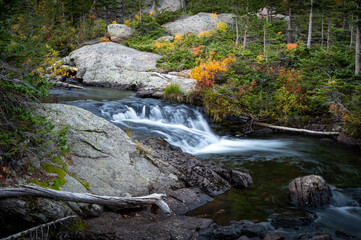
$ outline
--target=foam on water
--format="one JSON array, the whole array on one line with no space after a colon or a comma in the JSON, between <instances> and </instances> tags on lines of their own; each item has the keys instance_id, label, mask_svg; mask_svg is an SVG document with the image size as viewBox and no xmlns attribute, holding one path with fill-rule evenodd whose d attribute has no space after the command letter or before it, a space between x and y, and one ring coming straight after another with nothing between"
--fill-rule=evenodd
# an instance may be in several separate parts
<instances>
[{"instance_id":1,"label":"foam on water","mask_svg":"<svg viewBox=\"0 0 361 240\"><path fill-rule=\"evenodd\" d=\"M148 131L151 131L160 135L171 144L180 147L184 152L188 152L194 154L221 153L239 152L252 150L261 151L280 151L285 146L286 142L277 140L251 140L222 137L215 134L211 129L207 122L199 111L190 108L184 105L172 106L168 105L163 107L149 104L141 107L126 106L126 110L122 112L112 115L111 121L125 126L131 126L132 130L146 127Z\"/></svg>"}]
</instances>

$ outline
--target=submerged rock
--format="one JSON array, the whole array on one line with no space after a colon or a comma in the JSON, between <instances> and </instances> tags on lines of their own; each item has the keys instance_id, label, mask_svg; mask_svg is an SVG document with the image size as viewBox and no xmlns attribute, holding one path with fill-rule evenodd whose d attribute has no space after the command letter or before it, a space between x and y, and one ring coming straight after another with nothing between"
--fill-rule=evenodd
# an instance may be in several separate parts
<instances>
[{"instance_id":1,"label":"submerged rock","mask_svg":"<svg viewBox=\"0 0 361 240\"><path fill-rule=\"evenodd\" d=\"M295 229L301 226L306 226L312 223L317 217L317 215L313 213L305 211L288 211L290 212L285 212L281 214L274 213L271 217L271 224L274 228L278 229L279 228L286 228L291 229L291 228Z\"/></svg>"},{"instance_id":2,"label":"submerged rock","mask_svg":"<svg viewBox=\"0 0 361 240\"><path fill-rule=\"evenodd\" d=\"M327 183L321 176L315 175L307 175L309 176L300 177L293 180L289 184L290 198L293 205L297 207L304 207L317 208L330 202L331 194L330 188L329 188Z\"/></svg>"}]
</instances>

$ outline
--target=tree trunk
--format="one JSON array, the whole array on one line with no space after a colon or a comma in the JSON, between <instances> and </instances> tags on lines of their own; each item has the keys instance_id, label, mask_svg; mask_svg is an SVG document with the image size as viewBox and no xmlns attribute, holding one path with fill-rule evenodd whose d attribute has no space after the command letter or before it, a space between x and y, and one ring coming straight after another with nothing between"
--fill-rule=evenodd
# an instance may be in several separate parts
<instances>
[{"instance_id":1,"label":"tree trunk","mask_svg":"<svg viewBox=\"0 0 361 240\"><path fill-rule=\"evenodd\" d=\"M287 43L292 43L292 14L291 3L288 4L290 4L289 6L289 10L288 8L289 15L288 30Z\"/></svg>"},{"instance_id":2,"label":"tree trunk","mask_svg":"<svg viewBox=\"0 0 361 240\"><path fill-rule=\"evenodd\" d=\"M300 9L298 6L296 21L296 25L295 29L296 35L296 41L298 41L300 37Z\"/></svg>"},{"instance_id":3,"label":"tree trunk","mask_svg":"<svg viewBox=\"0 0 361 240\"><path fill-rule=\"evenodd\" d=\"M323 47L324 43L324 10L322 10L322 15L321 30L321 44Z\"/></svg>"},{"instance_id":4,"label":"tree trunk","mask_svg":"<svg viewBox=\"0 0 361 240\"><path fill-rule=\"evenodd\" d=\"M266 51L266 24L264 24L264 40L263 38L264 42L264 55L266 58L267 60Z\"/></svg>"},{"instance_id":5,"label":"tree trunk","mask_svg":"<svg viewBox=\"0 0 361 240\"><path fill-rule=\"evenodd\" d=\"M312 37L312 33L313 29L312 30L313 22L313 0L311 0L310 12L309 21L308 37L307 42L307 48L310 48L311 46Z\"/></svg>"},{"instance_id":6,"label":"tree trunk","mask_svg":"<svg viewBox=\"0 0 361 240\"><path fill-rule=\"evenodd\" d=\"M182 7L184 11L185 14L187 14L186 4L186 0L182 0Z\"/></svg>"},{"instance_id":7,"label":"tree trunk","mask_svg":"<svg viewBox=\"0 0 361 240\"><path fill-rule=\"evenodd\" d=\"M331 21L328 22L327 37L327 54L329 52L330 44L330 31Z\"/></svg>"},{"instance_id":8,"label":"tree trunk","mask_svg":"<svg viewBox=\"0 0 361 240\"><path fill-rule=\"evenodd\" d=\"M291 132L296 132L312 134L312 135L327 136L339 135L341 133L337 132L330 132L314 131L305 129L301 129L288 127L278 126L270 124L263 123L257 122L253 122L253 124L260 126L266 127L269 128L277 129L286 131Z\"/></svg>"},{"instance_id":9,"label":"tree trunk","mask_svg":"<svg viewBox=\"0 0 361 240\"><path fill-rule=\"evenodd\" d=\"M116 206L127 208L137 207L145 205L150 205L155 204L159 206L164 212L169 213L171 212L167 204L162 199L167 195L163 194L157 194L155 193L150 195L138 197L125 197L103 196L95 195L87 193L75 193L62 191L58 191L50 189L32 186L22 186L22 188L4 188L0 189L0 198L6 198L24 196L29 196L50 198L58 200L77 202L86 203L92 203L101 205Z\"/></svg>"},{"instance_id":10,"label":"tree trunk","mask_svg":"<svg viewBox=\"0 0 361 240\"><path fill-rule=\"evenodd\" d=\"M270 19L270 8L268 4L266 7L266 16L267 22L268 22L272 21Z\"/></svg>"},{"instance_id":11,"label":"tree trunk","mask_svg":"<svg viewBox=\"0 0 361 240\"><path fill-rule=\"evenodd\" d=\"M239 36L238 21L238 17L237 15L235 20L237 21L235 21L236 25L236 46L238 49L239 45L239 40L240 36Z\"/></svg>"},{"instance_id":12,"label":"tree trunk","mask_svg":"<svg viewBox=\"0 0 361 240\"><path fill-rule=\"evenodd\" d=\"M353 33L354 25L352 24L350 24L350 49L352 49L353 43ZM352 16L352 23L353 21L353 14Z\"/></svg>"},{"instance_id":13,"label":"tree trunk","mask_svg":"<svg viewBox=\"0 0 361 240\"><path fill-rule=\"evenodd\" d=\"M248 9L249 5L248 0L247 0L246 5L246 16L245 29L243 43L243 49L246 49L247 38L248 24L248 13L249 7Z\"/></svg>"},{"instance_id":14,"label":"tree trunk","mask_svg":"<svg viewBox=\"0 0 361 240\"><path fill-rule=\"evenodd\" d=\"M359 74L361 66L360 67L361 62L360 53L360 44L361 40L360 31L359 14L360 13L356 13L358 14L356 18L356 25L355 23L356 31L356 38L355 55L355 75ZM357 9L359 10L359 5L357 5Z\"/></svg>"}]
</instances>

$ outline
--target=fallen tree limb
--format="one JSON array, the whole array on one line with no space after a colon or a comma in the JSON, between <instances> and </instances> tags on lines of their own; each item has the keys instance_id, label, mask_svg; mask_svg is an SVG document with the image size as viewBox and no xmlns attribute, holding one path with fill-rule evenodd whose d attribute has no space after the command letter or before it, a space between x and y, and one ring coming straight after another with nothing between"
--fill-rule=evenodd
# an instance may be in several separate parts
<instances>
[{"instance_id":1,"label":"fallen tree limb","mask_svg":"<svg viewBox=\"0 0 361 240\"><path fill-rule=\"evenodd\" d=\"M58 191L46 188L37 187L33 186L23 186L20 188L4 188L0 189L0 198L6 198L24 196L42 197L55 199L58 200L86 203L90 203L102 205L123 207L126 208L155 204L161 208L164 212L168 213L172 212L167 204L163 199L167 195L163 194L159 194L155 193L150 195L138 197L126 197L104 196L95 195L87 193L75 193L63 191Z\"/></svg>"},{"instance_id":2,"label":"fallen tree limb","mask_svg":"<svg viewBox=\"0 0 361 240\"><path fill-rule=\"evenodd\" d=\"M270 124L257 122L254 122L255 125L266 127L274 129L277 129L291 132L295 132L306 133L314 135L323 135L327 136L338 135L341 133L337 132L331 132L315 131L304 129L293 128L287 127L278 126Z\"/></svg>"},{"instance_id":3,"label":"fallen tree limb","mask_svg":"<svg viewBox=\"0 0 361 240\"><path fill-rule=\"evenodd\" d=\"M54 83L54 86L58 86L70 88L83 89L83 87L77 85L65 83L63 82L58 82Z\"/></svg>"},{"instance_id":4,"label":"fallen tree limb","mask_svg":"<svg viewBox=\"0 0 361 240\"><path fill-rule=\"evenodd\" d=\"M71 216L69 216L52 221L48 223L43 224L29 229L23 231L12 235L5 238L2 238L2 240L18 239L19 238L27 235L40 229L42 230L42 229L47 227L47 228L51 226L52 225L59 223L72 218L77 218L76 214ZM47 239L47 236L44 238Z\"/></svg>"}]
</instances>

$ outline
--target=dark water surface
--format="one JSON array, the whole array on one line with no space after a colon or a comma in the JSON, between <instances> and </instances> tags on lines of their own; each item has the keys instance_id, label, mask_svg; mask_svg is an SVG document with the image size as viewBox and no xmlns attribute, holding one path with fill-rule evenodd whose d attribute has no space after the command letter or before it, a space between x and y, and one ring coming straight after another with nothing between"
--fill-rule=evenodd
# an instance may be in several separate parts
<instances>
[{"instance_id":1,"label":"dark water surface","mask_svg":"<svg viewBox=\"0 0 361 240\"><path fill-rule=\"evenodd\" d=\"M110 89L94 89L94 93L89 94L90 90L83 91L77 95L78 89L72 92L73 96L66 98L57 98L62 102L84 108L114 123L123 129L131 129L135 138L141 138L151 136L158 136L162 137L172 144L180 147L183 151L192 153L202 160L221 163L230 167L249 169L255 183L249 188L245 190L232 189L223 194L218 196L212 201L188 213L186 215L211 218L220 225L227 225L233 220L242 220L267 221L273 213L281 213L287 211L293 211L288 200L288 183L293 179L300 176L315 174L323 176L331 186L333 195L332 201L330 205L315 211L318 216L315 224L321 229L332 231L338 230L361 238L361 151L337 143L332 140L290 135L274 135L262 138L237 138L217 135L210 127L205 117L200 110L184 105L172 104L153 99L137 99L130 92L122 93L118 90Z\"/></svg>"}]
</instances>

